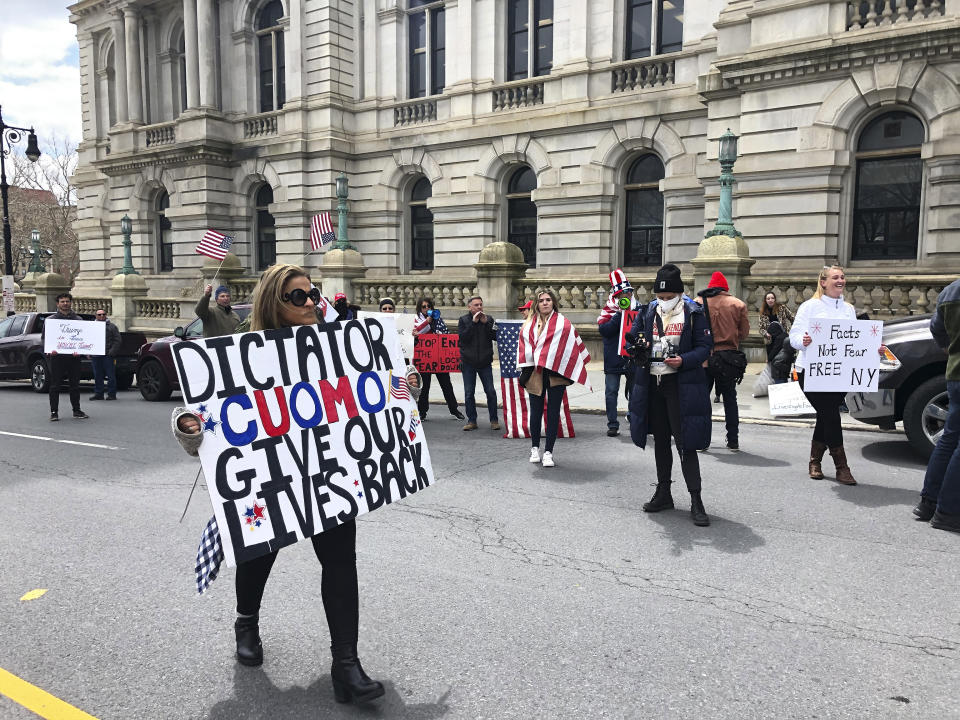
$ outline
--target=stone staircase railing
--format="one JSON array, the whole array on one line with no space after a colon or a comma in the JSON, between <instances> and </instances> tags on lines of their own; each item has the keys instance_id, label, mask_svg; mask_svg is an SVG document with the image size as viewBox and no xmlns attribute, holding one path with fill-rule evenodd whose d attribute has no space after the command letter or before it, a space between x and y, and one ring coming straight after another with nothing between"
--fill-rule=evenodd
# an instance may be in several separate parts
<instances>
[{"instance_id":1,"label":"stone staircase railing","mask_svg":"<svg viewBox=\"0 0 960 720\"><path fill-rule=\"evenodd\" d=\"M914 0L912 5L903 0L848 0L847 7L847 30L854 30L899 24L943 16L945 9L943 0Z\"/></svg>"},{"instance_id":2,"label":"stone staircase railing","mask_svg":"<svg viewBox=\"0 0 960 720\"><path fill-rule=\"evenodd\" d=\"M377 310L380 298L389 297L394 300L398 312L408 311L415 312L417 299L425 296L433 298L435 306L442 309L465 309L470 297L477 294L476 281L471 279L448 279L399 277L397 278L382 278L360 279L353 281L354 296L351 301L365 309Z\"/></svg>"}]
</instances>

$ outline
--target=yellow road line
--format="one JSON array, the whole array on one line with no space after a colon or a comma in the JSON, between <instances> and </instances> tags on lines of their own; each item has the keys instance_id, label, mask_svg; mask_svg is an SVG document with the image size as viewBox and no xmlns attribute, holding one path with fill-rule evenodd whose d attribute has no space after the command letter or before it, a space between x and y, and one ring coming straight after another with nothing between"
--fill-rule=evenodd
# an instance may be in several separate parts
<instances>
[{"instance_id":1,"label":"yellow road line","mask_svg":"<svg viewBox=\"0 0 960 720\"><path fill-rule=\"evenodd\" d=\"M8 697L20 705L47 720L97 720L95 717L59 699L43 690L0 668L0 694Z\"/></svg>"}]
</instances>

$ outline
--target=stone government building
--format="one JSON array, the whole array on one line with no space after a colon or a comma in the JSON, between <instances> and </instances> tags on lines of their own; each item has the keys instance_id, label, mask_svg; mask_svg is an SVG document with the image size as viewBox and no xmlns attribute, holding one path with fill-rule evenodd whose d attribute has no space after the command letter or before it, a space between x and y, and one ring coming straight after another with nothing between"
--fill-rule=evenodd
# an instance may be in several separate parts
<instances>
[{"instance_id":1,"label":"stone government building","mask_svg":"<svg viewBox=\"0 0 960 720\"><path fill-rule=\"evenodd\" d=\"M194 298L204 258L193 251L206 228L233 234L238 294L270 263L303 261L312 215L336 207L335 177L345 171L350 183L349 235L364 268L323 274L366 304L386 290L406 301L423 290L440 295L441 305L458 306L473 291L480 249L497 240L518 245L528 266L517 292L551 281L582 322L595 317L610 268L622 265L635 284L648 282L661 262L689 263L716 218L719 193L718 137L730 127L740 138L734 192L735 222L756 262L741 289L755 307L764 287L777 287L795 303L823 264L840 259L858 288L858 303L890 312L925 310L948 275L960 270L960 0L220 0L83 0L69 7L79 39L83 122L77 184L81 269L74 292L104 297L123 261L119 219L131 217L133 263L146 282L130 323L153 327L179 325L163 299Z\"/></svg>"}]
</instances>

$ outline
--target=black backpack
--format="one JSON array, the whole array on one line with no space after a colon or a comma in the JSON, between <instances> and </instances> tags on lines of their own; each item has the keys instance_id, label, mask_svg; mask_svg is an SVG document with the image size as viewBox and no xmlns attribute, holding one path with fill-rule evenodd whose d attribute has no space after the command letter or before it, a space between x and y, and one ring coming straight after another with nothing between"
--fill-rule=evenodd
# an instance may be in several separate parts
<instances>
[{"instance_id":1,"label":"black backpack","mask_svg":"<svg viewBox=\"0 0 960 720\"><path fill-rule=\"evenodd\" d=\"M748 364L745 353L738 349L726 349L713 352L708 359L706 371L709 376L716 380L734 382L739 385L742 381ZM708 298L703 295L703 306L708 324L713 334L708 304Z\"/></svg>"}]
</instances>

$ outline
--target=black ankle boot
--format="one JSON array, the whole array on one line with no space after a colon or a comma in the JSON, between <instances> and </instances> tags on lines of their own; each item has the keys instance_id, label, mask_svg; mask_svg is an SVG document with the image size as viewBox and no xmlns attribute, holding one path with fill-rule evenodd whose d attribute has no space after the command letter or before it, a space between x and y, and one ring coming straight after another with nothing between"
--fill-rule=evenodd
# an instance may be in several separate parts
<instances>
[{"instance_id":1,"label":"black ankle boot","mask_svg":"<svg viewBox=\"0 0 960 720\"><path fill-rule=\"evenodd\" d=\"M358 703L364 703L383 696L385 692L383 684L370 678L363 669L358 656L356 643L338 643L330 645L333 659L331 670L331 676L335 698L338 703L345 703L351 701Z\"/></svg>"},{"instance_id":2,"label":"black ankle boot","mask_svg":"<svg viewBox=\"0 0 960 720\"><path fill-rule=\"evenodd\" d=\"M925 522L930 521L936 510L937 502L921 495L920 501L913 510L913 513L918 520Z\"/></svg>"},{"instance_id":3,"label":"black ankle boot","mask_svg":"<svg viewBox=\"0 0 960 720\"><path fill-rule=\"evenodd\" d=\"M704 506L702 502L700 493L691 493L691 516L694 524L698 526L710 526L710 521L708 515L706 514Z\"/></svg>"},{"instance_id":4,"label":"black ankle boot","mask_svg":"<svg viewBox=\"0 0 960 720\"><path fill-rule=\"evenodd\" d=\"M235 623L236 645L236 655L238 662L246 666L258 666L262 664L263 660L262 644L259 636L258 615L246 617L238 617Z\"/></svg>"},{"instance_id":5,"label":"black ankle boot","mask_svg":"<svg viewBox=\"0 0 960 720\"><path fill-rule=\"evenodd\" d=\"M670 482L658 482L655 492L651 500L643 505L642 508L645 512L652 513L674 508L674 504L671 493Z\"/></svg>"}]
</instances>

